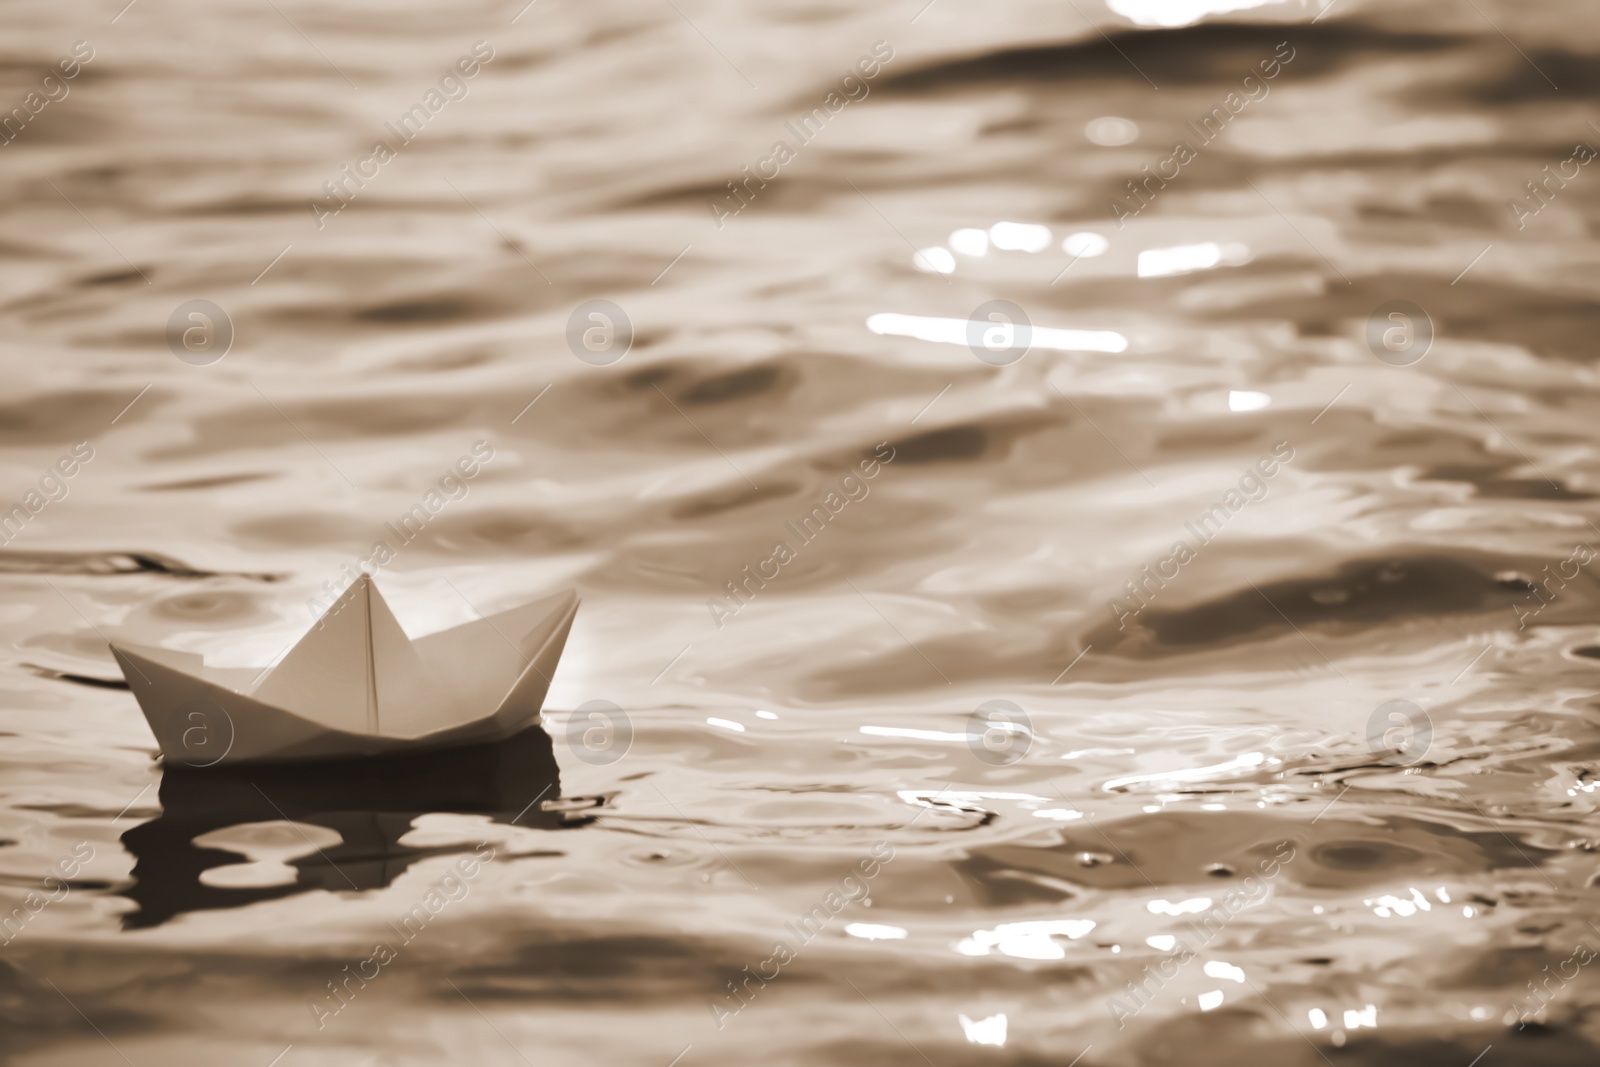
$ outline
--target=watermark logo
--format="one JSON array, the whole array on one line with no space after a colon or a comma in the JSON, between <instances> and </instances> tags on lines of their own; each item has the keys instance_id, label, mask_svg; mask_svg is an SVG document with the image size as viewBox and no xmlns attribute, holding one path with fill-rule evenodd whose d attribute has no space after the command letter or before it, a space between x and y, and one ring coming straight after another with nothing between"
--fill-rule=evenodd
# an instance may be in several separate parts
<instances>
[{"instance_id":1,"label":"watermark logo","mask_svg":"<svg viewBox=\"0 0 1600 1067\"><path fill-rule=\"evenodd\" d=\"M795 138L794 146L781 138L773 142L768 155L740 168L740 176L724 183L725 193L720 193L717 199L708 199L707 204L718 229L724 228L727 219L736 216L751 205L768 184L780 178L784 168L798 158L800 150L817 138L833 118L850 104L863 102L871 92L870 81L896 56L893 47L883 40L875 42L869 54L861 56L855 64L826 95L820 103L795 119L784 123L784 130Z\"/></svg>"},{"instance_id":2,"label":"watermark logo","mask_svg":"<svg viewBox=\"0 0 1600 1067\"><path fill-rule=\"evenodd\" d=\"M236 739L234 723L227 711L212 701L197 698L180 706L181 747L184 754L180 762L192 767L201 768L213 766L228 755Z\"/></svg>"},{"instance_id":3,"label":"watermark logo","mask_svg":"<svg viewBox=\"0 0 1600 1067\"><path fill-rule=\"evenodd\" d=\"M620 306L610 300L594 299L578 305L569 316L566 329L566 338L569 349L579 360L594 366L608 366L618 362L627 354L634 340L634 330L630 319Z\"/></svg>"},{"instance_id":4,"label":"watermark logo","mask_svg":"<svg viewBox=\"0 0 1600 1067\"><path fill-rule=\"evenodd\" d=\"M1537 581L1525 580L1529 592L1523 602L1511 605L1519 621L1518 630L1525 629L1530 619L1534 618L1565 589L1568 583L1578 577L1582 569L1596 558L1597 553L1593 546L1580 541L1569 556L1555 564L1553 573L1551 564L1547 564L1542 568L1543 578ZM1572 566L1570 574L1565 569Z\"/></svg>"},{"instance_id":5,"label":"watermark logo","mask_svg":"<svg viewBox=\"0 0 1600 1067\"><path fill-rule=\"evenodd\" d=\"M1517 1019L1519 1032L1531 1022L1542 1023L1548 1018L1547 1007L1578 975L1582 968L1591 963L1598 954L1580 940L1575 945L1571 954L1557 965L1557 973L1550 973L1550 964L1545 964L1540 974L1534 976L1540 982L1536 988L1534 979L1526 980L1528 995L1512 1001L1505 1021L1509 1024L1513 1016ZM1590 921L1591 929L1596 925Z\"/></svg>"},{"instance_id":6,"label":"watermark logo","mask_svg":"<svg viewBox=\"0 0 1600 1067\"><path fill-rule=\"evenodd\" d=\"M1252 103L1264 100L1271 92L1270 84L1297 55L1296 49L1287 41L1277 44L1271 57L1263 59L1230 91L1205 114L1179 128L1180 136L1170 155L1156 162L1153 169L1150 164L1141 165L1139 174L1124 181L1126 192L1110 202L1110 210L1120 229L1154 203L1160 193L1225 132L1231 122ZM1138 135L1137 126L1129 120L1108 117L1093 121L1085 131L1089 139L1101 145L1118 145L1132 142Z\"/></svg>"},{"instance_id":7,"label":"watermark logo","mask_svg":"<svg viewBox=\"0 0 1600 1067\"><path fill-rule=\"evenodd\" d=\"M220 361L231 348L234 340L234 327L228 314L216 303L203 299L192 299L181 304L171 313L166 325L166 338L169 348L175 356L186 363L196 366L207 366Z\"/></svg>"},{"instance_id":8,"label":"watermark logo","mask_svg":"<svg viewBox=\"0 0 1600 1067\"><path fill-rule=\"evenodd\" d=\"M28 490L19 501L0 511L0 543L9 544L35 516L51 503L63 500L69 495L70 487L68 483L95 455L94 447L87 441L81 441L69 453L64 454L37 479L36 488Z\"/></svg>"},{"instance_id":9,"label":"watermark logo","mask_svg":"<svg viewBox=\"0 0 1600 1067\"><path fill-rule=\"evenodd\" d=\"M747 965L731 979L726 980L720 1003L708 999L707 1005L717 1030L725 1029L729 1021L749 1005L770 982L774 981L811 941L823 933L833 918L854 903L863 902L863 907L871 907L870 883L895 856L895 849L886 840L872 844L869 853L860 857L823 897L793 921L783 924L784 937L775 938L770 955L753 966ZM877 927L881 932L896 928Z\"/></svg>"},{"instance_id":10,"label":"watermark logo","mask_svg":"<svg viewBox=\"0 0 1600 1067\"><path fill-rule=\"evenodd\" d=\"M494 860L496 853L492 845L483 841L472 853L458 858L422 897L396 919L385 923L386 932L394 935L393 940L387 939L375 942L372 954L354 964L346 964L323 984L326 992L319 991L316 999L309 999L307 1003L319 1030L325 1029L328 1020L340 1014L368 985L379 977L387 966L399 958L400 952L421 934L426 927L450 905L465 899L471 893L472 883L486 864Z\"/></svg>"},{"instance_id":11,"label":"watermark logo","mask_svg":"<svg viewBox=\"0 0 1600 1067\"><path fill-rule=\"evenodd\" d=\"M373 575L397 558L399 550L421 537L429 523L448 505L465 499L470 491L470 483L495 456L495 450L489 442L481 440L474 443L470 452L461 456L415 504L392 521L384 523L385 537L375 540L369 553L357 560L354 567L349 563L343 564L337 577L322 583L322 595L309 597L305 605L311 620L320 627L326 624L341 597L362 574Z\"/></svg>"},{"instance_id":12,"label":"watermark logo","mask_svg":"<svg viewBox=\"0 0 1600 1067\"><path fill-rule=\"evenodd\" d=\"M707 605L714 623L720 629L754 599L757 593L781 575L782 568L798 558L799 552L817 538L853 502L865 501L870 491L868 481L880 474L884 465L893 461L896 450L887 442L881 442L871 455L859 461L857 468L842 476L836 487L825 494L817 504L797 519L783 523L785 538L775 543L770 556L744 568L725 583L726 597L707 597ZM788 538L795 538L792 546Z\"/></svg>"},{"instance_id":13,"label":"watermark logo","mask_svg":"<svg viewBox=\"0 0 1600 1067\"><path fill-rule=\"evenodd\" d=\"M306 202L319 231L325 228L328 219L341 213L403 148L419 137L426 125L449 104L466 99L470 92L470 80L495 58L495 50L488 42L480 40L438 79L437 86L428 88L398 119L383 124L384 137L374 142L370 153L351 164L344 164L334 177L321 185L325 195L322 199L311 199ZM457 195L466 200L465 195L456 190Z\"/></svg>"},{"instance_id":14,"label":"watermark logo","mask_svg":"<svg viewBox=\"0 0 1600 1067\"><path fill-rule=\"evenodd\" d=\"M1233 489L1229 489L1221 498L1195 520L1187 521L1183 527L1194 539L1193 544L1181 538L1174 542L1169 555L1146 567L1122 584L1129 604L1125 605L1116 598L1107 599L1108 607L1120 630L1125 630L1168 584L1180 575L1181 569L1197 558L1199 551L1218 536L1232 517L1249 505L1265 500L1270 493L1269 480L1294 458L1295 450L1289 442L1279 441L1270 453L1263 454L1253 466L1245 468Z\"/></svg>"},{"instance_id":15,"label":"watermark logo","mask_svg":"<svg viewBox=\"0 0 1600 1067\"><path fill-rule=\"evenodd\" d=\"M565 730L565 738L569 749L576 758L593 766L608 766L623 758L631 747L634 737L630 716L614 702L596 698L579 705L568 718Z\"/></svg>"},{"instance_id":16,"label":"watermark logo","mask_svg":"<svg viewBox=\"0 0 1600 1067\"><path fill-rule=\"evenodd\" d=\"M73 45L70 55L60 59L19 102L6 113L0 114L0 147L4 147L13 141L53 103L60 103L67 98L71 90L67 82L78 76L84 66L95 58L95 49L87 40L80 40Z\"/></svg>"},{"instance_id":17,"label":"watermark logo","mask_svg":"<svg viewBox=\"0 0 1600 1067\"><path fill-rule=\"evenodd\" d=\"M992 766L1007 766L1024 758L1032 745L1033 735L1030 718L1020 706L1010 700L994 699L982 704L969 715L966 732L968 748L979 760Z\"/></svg>"},{"instance_id":18,"label":"watermark logo","mask_svg":"<svg viewBox=\"0 0 1600 1067\"><path fill-rule=\"evenodd\" d=\"M978 359L992 366L1008 366L1021 360L1028 352L1032 339L1031 322L1023 309L1013 302L1002 300L992 300L979 305L969 317L966 329L968 346Z\"/></svg>"},{"instance_id":19,"label":"watermark logo","mask_svg":"<svg viewBox=\"0 0 1600 1067\"><path fill-rule=\"evenodd\" d=\"M1427 354L1434 340L1435 330L1430 316L1419 304L1406 300L1396 300L1384 303L1374 310L1368 319L1365 334L1366 345L1380 361L1391 366L1403 367L1417 363Z\"/></svg>"},{"instance_id":20,"label":"watermark logo","mask_svg":"<svg viewBox=\"0 0 1600 1067\"><path fill-rule=\"evenodd\" d=\"M1430 749L1433 732L1431 719L1421 707L1409 700L1397 699L1380 704L1372 713L1366 727L1366 737L1369 749L1375 756L1407 766L1419 763Z\"/></svg>"},{"instance_id":21,"label":"watermark logo","mask_svg":"<svg viewBox=\"0 0 1600 1067\"><path fill-rule=\"evenodd\" d=\"M1566 159L1558 163L1559 175L1546 164L1539 176L1525 182L1526 199L1512 198L1506 202L1519 231L1526 227L1528 219L1538 215L1566 187L1567 183L1580 175L1581 169L1597 157L1596 149L1586 142L1577 142Z\"/></svg>"},{"instance_id":22,"label":"watermark logo","mask_svg":"<svg viewBox=\"0 0 1600 1067\"><path fill-rule=\"evenodd\" d=\"M1125 1029L1127 1020L1142 1013L1183 970L1217 940L1240 915L1263 904L1272 895L1272 883L1298 854L1291 841L1277 843L1273 856L1256 862L1256 873L1248 874L1218 902L1206 895L1175 902L1163 900L1150 901L1147 906L1150 913L1179 917L1192 914L1196 918L1184 921L1176 932L1149 937L1145 942L1165 954L1152 965L1142 965L1137 980L1124 983L1121 994L1106 998L1106 1009L1119 1030ZM1208 960L1201 969L1208 976L1244 981L1243 973L1220 961ZM1201 1011L1212 1010L1226 998L1220 989L1200 994Z\"/></svg>"},{"instance_id":23,"label":"watermark logo","mask_svg":"<svg viewBox=\"0 0 1600 1067\"><path fill-rule=\"evenodd\" d=\"M33 919L50 905L65 899L74 887L73 880L77 878L83 866L95 857L95 848L88 841L79 841L68 855L64 855L50 868L50 872L42 879L40 890L30 890L7 911L0 906L0 945L8 945L24 932Z\"/></svg>"}]
</instances>

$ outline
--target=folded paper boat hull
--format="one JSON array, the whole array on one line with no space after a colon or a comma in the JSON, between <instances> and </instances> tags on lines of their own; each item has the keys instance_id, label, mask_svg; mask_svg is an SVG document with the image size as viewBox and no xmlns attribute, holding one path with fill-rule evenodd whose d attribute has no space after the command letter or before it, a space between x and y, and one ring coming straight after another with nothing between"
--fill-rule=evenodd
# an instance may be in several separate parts
<instances>
[{"instance_id":1,"label":"folded paper boat hull","mask_svg":"<svg viewBox=\"0 0 1600 1067\"><path fill-rule=\"evenodd\" d=\"M496 741L511 736L536 721L577 611L578 597L570 591L415 640L407 639L369 578L362 577L276 666L267 671L208 668L197 655L116 643L111 648L167 760L197 767L257 761L293 761L373 756Z\"/></svg>"}]
</instances>

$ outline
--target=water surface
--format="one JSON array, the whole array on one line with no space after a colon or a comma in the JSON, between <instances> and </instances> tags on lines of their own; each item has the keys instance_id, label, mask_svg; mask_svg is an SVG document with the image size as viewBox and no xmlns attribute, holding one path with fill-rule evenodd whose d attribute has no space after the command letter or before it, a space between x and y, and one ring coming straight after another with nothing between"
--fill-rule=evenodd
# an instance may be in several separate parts
<instances>
[{"instance_id":1,"label":"water surface","mask_svg":"<svg viewBox=\"0 0 1600 1067\"><path fill-rule=\"evenodd\" d=\"M1576 148L1600 144L1596 30L1583 4L1258 3L971 4L475 4L448 9L236 3L63 6L29 0L8 11L0 84L18 105L81 40L94 54L1 152L4 506L50 496L1 550L0 882L14 919L0 956L0 1045L15 1064L632 1063L1575 1064L1595 1061L1595 837L1597 600L1594 176ZM105 646L115 636L265 666L311 622L307 601L379 555L378 582L414 635L575 585L585 598L539 731L497 748L380 766L213 773L163 764ZM1000 367L955 344L868 329L872 315L964 320L992 299L1019 305L1035 327L1120 336L1123 350L1035 348ZM569 315L596 298L624 308L635 337L620 362L584 363L567 346ZM195 298L225 309L235 337L218 363L175 360L166 322ZM409 542L389 530L482 441L494 456ZM442 86L451 94L405 144L387 128ZM626 728L596 736L575 708L602 699L626 711ZM972 724L979 707L1022 709L1027 729ZM787 124L846 98L803 143ZM1102 235L1103 254L1068 255L1063 239Z\"/></svg>"}]
</instances>

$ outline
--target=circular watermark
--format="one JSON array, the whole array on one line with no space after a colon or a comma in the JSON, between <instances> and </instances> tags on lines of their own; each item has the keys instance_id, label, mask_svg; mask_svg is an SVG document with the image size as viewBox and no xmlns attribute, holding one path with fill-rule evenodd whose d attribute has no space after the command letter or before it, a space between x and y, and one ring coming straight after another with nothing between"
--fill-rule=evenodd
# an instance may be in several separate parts
<instances>
[{"instance_id":1,"label":"circular watermark","mask_svg":"<svg viewBox=\"0 0 1600 1067\"><path fill-rule=\"evenodd\" d=\"M621 360L630 349L634 339L634 330L630 319L620 306L610 300L594 299L578 305L569 316L566 329L566 338L569 349L580 360L593 366L608 366Z\"/></svg>"},{"instance_id":2,"label":"circular watermark","mask_svg":"<svg viewBox=\"0 0 1600 1067\"><path fill-rule=\"evenodd\" d=\"M1421 360L1431 348L1435 332L1431 317L1419 304L1405 300L1394 300L1382 304L1371 313L1366 324L1365 337L1368 347L1379 360L1391 366L1409 366Z\"/></svg>"},{"instance_id":3,"label":"circular watermark","mask_svg":"<svg viewBox=\"0 0 1600 1067\"><path fill-rule=\"evenodd\" d=\"M1023 309L1014 303L1004 300L992 300L979 305L969 317L966 332L969 348L978 359L992 366L1006 366L1017 362L1027 354L1031 343L1031 323Z\"/></svg>"},{"instance_id":4,"label":"circular watermark","mask_svg":"<svg viewBox=\"0 0 1600 1067\"><path fill-rule=\"evenodd\" d=\"M203 768L215 765L228 755L235 741L235 729L233 720L227 711L210 700L195 699L180 706L177 728L181 731L178 741L182 754L176 758L189 767Z\"/></svg>"},{"instance_id":5,"label":"circular watermark","mask_svg":"<svg viewBox=\"0 0 1600 1067\"><path fill-rule=\"evenodd\" d=\"M195 366L204 366L216 363L226 355L234 342L234 327L228 314L216 303L203 299L191 299L177 306L168 318L166 325L166 338L169 348L180 360Z\"/></svg>"},{"instance_id":6,"label":"circular watermark","mask_svg":"<svg viewBox=\"0 0 1600 1067\"><path fill-rule=\"evenodd\" d=\"M996 699L985 702L972 712L967 722L966 739L968 747L979 760L993 766L1007 766L1023 758L1031 748L1033 737L1030 718L1020 706L1010 700Z\"/></svg>"},{"instance_id":7,"label":"circular watermark","mask_svg":"<svg viewBox=\"0 0 1600 1067\"><path fill-rule=\"evenodd\" d=\"M633 740L633 730L629 716L615 703L602 699L594 699L579 705L568 717L565 730L565 738L569 749L577 759L594 766L607 766L620 760L630 748Z\"/></svg>"},{"instance_id":8,"label":"circular watermark","mask_svg":"<svg viewBox=\"0 0 1600 1067\"><path fill-rule=\"evenodd\" d=\"M1431 719L1421 707L1409 700L1397 699L1380 704L1370 716L1366 728L1366 738L1369 749L1374 755L1402 765L1411 765L1421 761L1430 748L1433 734Z\"/></svg>"}]
</instances>

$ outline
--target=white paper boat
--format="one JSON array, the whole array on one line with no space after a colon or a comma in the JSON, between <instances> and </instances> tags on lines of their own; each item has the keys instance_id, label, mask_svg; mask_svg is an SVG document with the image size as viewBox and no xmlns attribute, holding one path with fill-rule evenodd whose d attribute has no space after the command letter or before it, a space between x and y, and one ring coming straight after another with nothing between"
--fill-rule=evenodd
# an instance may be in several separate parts
<instances>
[{"instance_id":1,"label":"white paper boat","mask_svg":"<svg viewBox=\"0 0 1600 1067\"><path fill-rule=\"evenodd\" d=\"M114 644L111 648L167 760L197 766L250 761L284 761L376 755L494 741L511 736L536 721L579 605L573 590L417 639L407 637L370 579L363 575L334 603L320 621L270 670L206 667L200 655L150 647Z\"/></svg>"}]
</instances>

